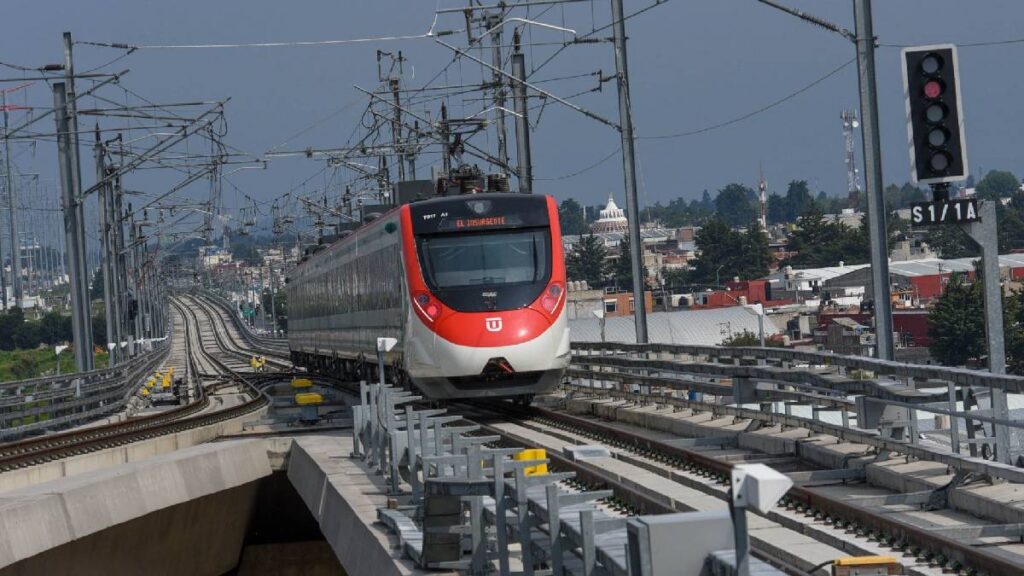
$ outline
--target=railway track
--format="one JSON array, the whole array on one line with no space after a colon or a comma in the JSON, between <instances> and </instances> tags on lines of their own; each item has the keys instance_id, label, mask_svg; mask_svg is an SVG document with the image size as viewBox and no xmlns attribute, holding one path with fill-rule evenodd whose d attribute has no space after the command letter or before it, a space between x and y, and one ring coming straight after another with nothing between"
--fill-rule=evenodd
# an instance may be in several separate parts
<instances>
[{"instance_id":1,"label":"railway track","mask_svg":"<svg viewBox=\"0 0 1024 576\"><path fill-rule=\"evenodd\" d=\"M785 472L812 472L816 467L793 456L770 455L726 446L684 447L674 435L537 407L523 409L502 403L462 406L466 422L479 425L483 434L501 436L503 445L547 448L553 469L573 471L581 482L593 489L610 488L615 492L616 506L629 508L634 513L657 514L699 509L708 496L724 501L728 495L730 470L736 463L763 462ZM967 576L1018 576L1024 572L1024 548L1019 537L970 538L965 535L976 530L985 533L977 519L971 524L964 514L927 506L910 505L877 506L889 497L898 502L900 496L866 484L862 479L849 482L821 482L819 486L797 483L766 519L782 528L837 549L837 554L888 554L901 557L910 574L926 575L955 574ZM561 455L561 447L571 444L603 444L622 465L606 469L569 460ZM779 550L753 533L752 542L755 555L791 574L813 574L810 559L797 564L780 560ZM877 503L873 508L864 503L869 501ZM689 493L689 499L677 495Z\"/></svg>"},{"instance_id":2,"label":"railway track","mask_svg":"<svg viewBox=\"0 0 1024 576\"><path fill-rule=\"evenodd\" d=\"M247 338L241 327L235 322L225 317L233 313L220 304L205 296L193 295L183 295L182 300L190 304L193 310L200 310L205 313L207 321L213 326L204 345L216 346L223 352L231 356L232 360L228 364L235 370L241 372L252 372L248 363L253 351L261 352L266 359L268 366L282 370L291 370L291 365L287 351L276 348L263 348L264 344ZM214 342L214 338L220 339Z\"/></svg>"},{"instance_id":3,"label":"railway track","mask_svg":"<svg viewBox=\"0 0 1024 576\"><path fill-rule=\"evenodd\" d=\"M172 306L182 320L182 333L186 375L195 391L195 401L159 413L129 419L125 421L44 436L0 445L0 472L17 469L201 427L236 418L256 411L270 403L260 385L267 380L282 378L280 374L244 375L215 354L215 350L235 358L240 354L236 342L226 342L217 329L217 317L223 325L223 318L211 308L199 307L205 321L200 321L200 313L189 306L172 299ZM248 394L249 399L244 403L222 409L211 410L210 394L224 386L234 386ZM214 380L210 385L204 384L204 380Z\"/></svg>"}]
</instances>

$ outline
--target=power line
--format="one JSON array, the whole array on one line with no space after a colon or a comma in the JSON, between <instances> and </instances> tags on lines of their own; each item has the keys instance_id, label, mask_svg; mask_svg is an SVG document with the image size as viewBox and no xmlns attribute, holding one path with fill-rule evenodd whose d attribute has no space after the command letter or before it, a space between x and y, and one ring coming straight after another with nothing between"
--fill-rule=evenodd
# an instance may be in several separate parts
<instances>
[{"instance_id":1,"label":"power line","mask_svg":"<svg viewBox=\"0 0 1024 576\"><path fill-rule=\"evenodd\" d=\"M621 147L617 147L612 152L596 162L584 168L572 173L556 177L542 178L533 177L535 181L556 181L568 179L575 177L594 169L598 167L617 155L621 151Z\"/></svg>"},{"instance_id":2,"label":"power line","mask_svg":"<svg viewBox=\"0 0 1024 576\"><path fill-rule=\"evenodd\" d=\"M571 42L567 42L539 65L533 68L527 77L529 78L548 64L563 51L571 45L582 42L590 38L596 34L611 27L618 22L613 20L613 21L599 28L594 29L588 33L578 37ZM667 3L670 0L656 0L653 4L647 6L627 15L622 18L623 22L627 21L634 17L642 14L660 5Z\"/></svg>"},{"instance_id":3,"label":"power line","mask_svg":"<svg viewBox=\"0 0 1024 576\"><path fill-rule=\"evenodd\" d=\"M76 44L130 50L183 49L214 49L247 48L299 47L352 44L374 42L425 39L450 35L462 32L465 30L449 30L437 32L431 30L423 34L337 39L306 41L233 43L184 44L152 45L133 45L125 43L85 41L76 41Z\"/></svg>"},{"instance_id":4,"label":"power line","mask_svg":"<svg viewBox=\"0 0 1024 576\"><path fill-rule=\"evenodd\" d=\"M636 139L653 140L660 140L686 137L705 133L737 123L767 111L780 105L800 95L835 75L855 62L857 58L852 58L823 76L795 91L769 104L750 112L734 118L705 127L693 130L671 134L650 136L640 136Z\"/></svg>"}]
</instances>

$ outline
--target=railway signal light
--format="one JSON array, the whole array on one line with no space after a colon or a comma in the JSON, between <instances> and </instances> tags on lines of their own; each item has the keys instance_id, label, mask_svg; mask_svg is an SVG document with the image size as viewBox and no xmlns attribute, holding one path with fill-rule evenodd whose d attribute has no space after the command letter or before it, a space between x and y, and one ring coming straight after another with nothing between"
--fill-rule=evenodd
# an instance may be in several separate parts
<instances>
[{"instance_id":1,"label":"railway signal light","mask_svg":"<svg viewBox=\"0 0 1024 576\"><path fill-rule=\"evenodd\" d=\"M913 181L917 183L938 184L966 179L968 172L966 149L963 127L963 117L957 71L958 63L956 46L949 44L906 48L902 50L904 87Z\"/></svg>"}]
</instances>

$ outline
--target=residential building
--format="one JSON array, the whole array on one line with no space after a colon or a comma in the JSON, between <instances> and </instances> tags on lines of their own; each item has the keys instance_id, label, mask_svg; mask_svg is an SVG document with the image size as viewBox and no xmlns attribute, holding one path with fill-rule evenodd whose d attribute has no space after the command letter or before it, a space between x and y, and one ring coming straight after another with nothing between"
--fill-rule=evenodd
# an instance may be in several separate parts
<instances>
[{"instance_id":1,"label":"residential building","mask_svg":"<svg viewBox=\"0 0 1024 576\"><path fill-rule=\"evenodd\" d=\"M832 317L821 327L814 332L815 343L820 350L841 354L863 356L873 356L875 344L875 335L868 327L848 317Z\"/></svg>"}]
</instances>

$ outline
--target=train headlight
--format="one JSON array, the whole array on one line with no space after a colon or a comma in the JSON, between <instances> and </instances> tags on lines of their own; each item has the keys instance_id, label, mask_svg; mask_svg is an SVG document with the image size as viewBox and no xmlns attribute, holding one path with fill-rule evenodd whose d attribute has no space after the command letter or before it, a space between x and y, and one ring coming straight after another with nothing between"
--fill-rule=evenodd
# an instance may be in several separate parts
<instances>
[{"instance_id":1,"label":"train headlight","mask_svg":"<svg viewBox=\"0 0 1024 576\"><path fill-rule=\"evenodd\" d=\"M413 300L415 304L422 314L428 318L432 322L436 320L440 314L441 310L440 305L431 298L430 295L424 292L417 293Z\"/></svg>"},{"instance_id":2,"label":"train headlight","mask_svg":"<svg viewBox=\"0 0 1024 576\"><path fill-rule=\"evenodd\" d=\"M564 288L560 282L552 282L545 290L540 299L540 304L542 308L550 314L554 314L564 294Z\"/></svg>"}]
</instances>

